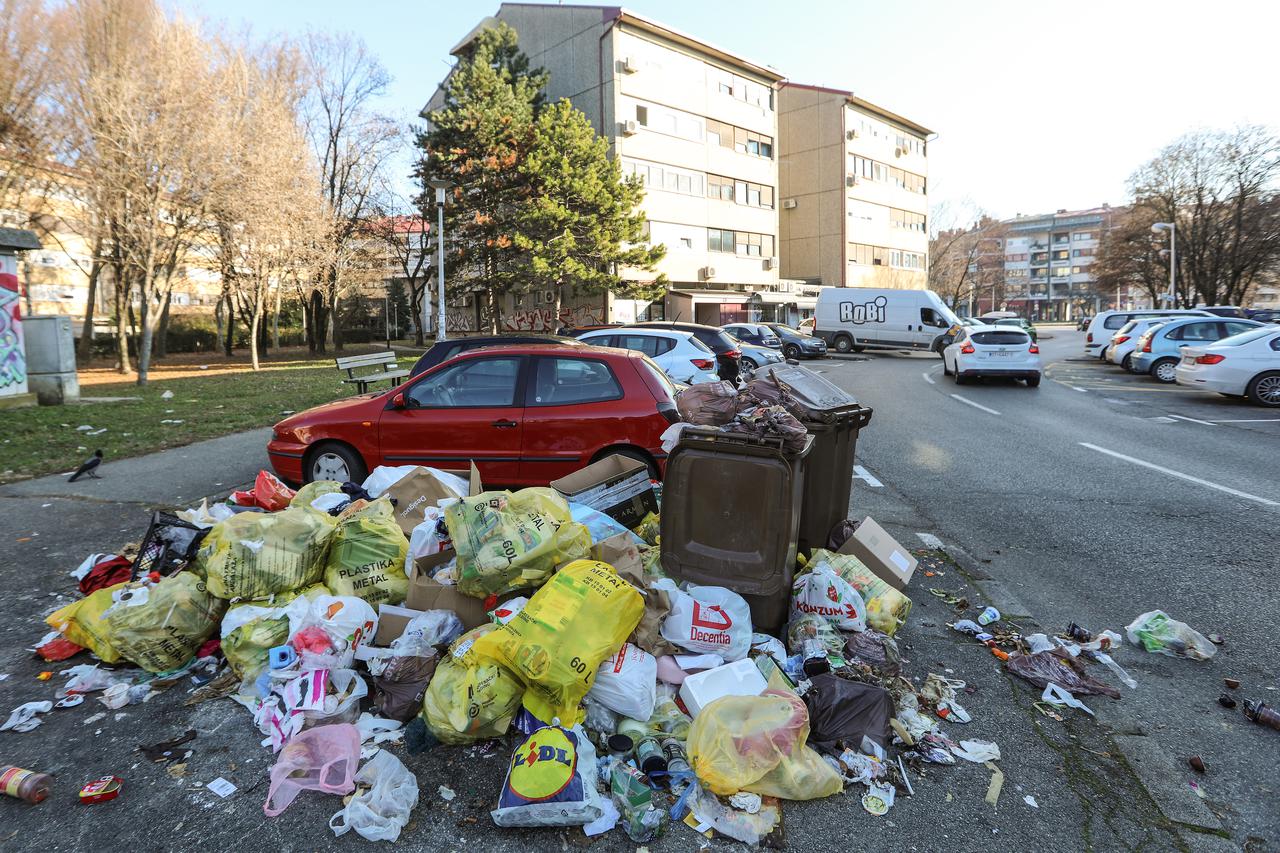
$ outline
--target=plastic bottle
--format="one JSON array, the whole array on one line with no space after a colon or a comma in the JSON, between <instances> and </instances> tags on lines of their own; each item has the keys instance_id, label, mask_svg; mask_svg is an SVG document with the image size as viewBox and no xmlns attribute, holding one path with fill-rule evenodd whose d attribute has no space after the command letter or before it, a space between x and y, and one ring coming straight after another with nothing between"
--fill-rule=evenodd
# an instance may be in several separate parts
<instances>
[{"instance_id":1,"label":"plastic bottle","mask_svg":"<svg viewBox=\"0 0 1280 853\"><path fill-rule=\"evenodd\" d=\"M1280 730L1280 713L1269 707L1260 700L1245 703L1244 714L1248 719L1260 725L1268 726L1274 729Z\"/></svg>"},{"instance_id":2,"label":"plastic bottle","mask_svg":"<svg viewBox=\"0 0 1280 853\"><path fill-rule=\"evenodd\" d=\"M39 803L46 798L53 783L53 777L47 774L7 765L0 767L0 792L33 804Z\"/></svg>"}]
</instances>

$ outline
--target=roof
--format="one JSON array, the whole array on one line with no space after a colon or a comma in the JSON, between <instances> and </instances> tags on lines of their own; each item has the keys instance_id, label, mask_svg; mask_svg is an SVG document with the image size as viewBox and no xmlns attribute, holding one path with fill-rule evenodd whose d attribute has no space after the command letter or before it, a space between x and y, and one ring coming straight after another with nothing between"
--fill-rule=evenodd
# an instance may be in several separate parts
<instances>
[{"instance_id":1,"label":"roof","mask_svg":"<svg viewBox=\"0 0 1280 853\"><path fill-rule=\"evenodd\" d=\"M623 7L586 4L504 3L501 6L518 6L576 10L593 9L601 11L602 22L626 24L662 37L720 60L748 70L773 82L784 80L784 75L770 66L748 59ZM450 52L455 53L464 46L485 23L480 26Z\"/></svg>"},{"instance_id":2,"label":"roof","mask_svg":"<svg viewBox=\"0 0 1280 853\"><path fill-rule=\"evenodd\" d=\"M784 80L779 88L794 88L821 92L843 96L847 103L858 108L876 115L923 136L934 135L934 131L920 124L859 97L851 91Z\"/></svg>"},{"instance_id":3,"label":"roof","mask_svg":"<svg viewBox=\"0 0 1280 853\"><path fill-rule=\"evenodd\" d=\"M0 249L21 250L37 250L42 248L42 244L36 234L29 230L4 227L0 227Z\"/></svg>"}]
</instances>

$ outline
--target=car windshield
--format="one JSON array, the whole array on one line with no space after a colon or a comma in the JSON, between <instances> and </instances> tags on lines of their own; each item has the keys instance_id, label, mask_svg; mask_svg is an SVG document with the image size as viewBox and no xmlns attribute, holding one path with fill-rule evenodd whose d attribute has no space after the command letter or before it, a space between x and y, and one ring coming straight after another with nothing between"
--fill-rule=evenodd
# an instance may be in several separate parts
<instances>
[{"instance_id":1,"label":"car windshield","mask_svg":"<svg viewBox=\"0 0 1280 853\"><path fill-rule=\"evenodd\" d=\"M971 340L980 345L1013 345L1029 343L1029 337L1023 332L1000 330L1002 331L979 331L971 334Z\"/></svg>"},{"instance_id":2,"label":"car windshield","mask_svg":"<svg viewBox=\"0 0 1280 853\"><path fill-rule=\"evenodd\" d=\"M1266 327L1260 327L1228 337L1219 340L1214 343L1215 346L1239 346L1277 333L1275 329Z\"/></svg>"}]
</instances>

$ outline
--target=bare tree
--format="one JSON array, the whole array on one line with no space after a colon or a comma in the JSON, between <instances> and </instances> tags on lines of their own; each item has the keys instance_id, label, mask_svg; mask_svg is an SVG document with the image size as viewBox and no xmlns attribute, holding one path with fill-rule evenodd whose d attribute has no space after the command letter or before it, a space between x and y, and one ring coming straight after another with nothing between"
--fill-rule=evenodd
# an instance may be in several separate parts
<instances>
[{"instance_id":1,"label":"bare tree","mask_svg":"<svg viewBox=\"0 0 1280 853\"><path fill-rule=\"evenodd\" d=\"M422 320L422 307L426 289L433 267L430 239L429 211L416 210L411 213L399 212L409 208L404 198L399 200L405 204L386 211L366 225L367 230L382 246L407 286L411 313L415 319L415 343L419 346L424 345L424 332Z\"/></svg>"},{"instance_id":2,"label":"bare tree","mask_svg":"<svg viewBox=\"0 0 1280 853\"><path fill-rule=\"evenodd\" d=\"M328 210L328 228L320 244L323 251L315 280L306 300L308 343L313 352L325 352L327 341L340 351L343 341L337 319L338 305L347 285L343 274L357 265L357 256L362 253L360 226L373 212L373 200L389 157L402 141L398 124L373 110L376 99L383 94L391 78L363 42L349 35L312 34L305 43L304 52L309 89L305 104L306 129L315 152L322 197Z\"/></svg>"},{"instance_id":3,"label":"bare tree","mask_svg":"<svg viewBox=\"0 0 1280 853\"><path fill-rule=\"evenodd\" d=\"M47 99L51 78L58 66L61 43L59 20L62 16L51 12L42 0L0 0L0 207L18 206L27 189L26 183L34 176L38 178L50 151L51 137L48 126L53 111Z\"/></svg>"},{"instance_id":4,"label":"bare tree","mask_svg":"<svg viewBox=\"0 0 1280 853\"><path fill-rule=\"evenodd\" d=\"M1176 223L1178 300L1181 304L1239 304L1256 280L1280 267L1280 197L1276 194L1280 175L1280 136L1261 126L1242 126L1229 131L1196 131L1177 139L1130 177L1130 188L1139 219ZM1167 254L1160 257L1167 276L1169 260Z\"/></svg>"},{"instance_id":5,"label":"bare tree","mask_svg":"<svg viewBox=\"0 0 1280 853\"><path fill-rule=\"evenodd\" d=\"M997 290L1003 291L1004 277L1003 226L968 201L956 207L945 202L936 207L931 217L928 281L929 287L954 309L963 303L975 301L979 293L991 288L994 304Z\"/></svg>"}]
</instances>

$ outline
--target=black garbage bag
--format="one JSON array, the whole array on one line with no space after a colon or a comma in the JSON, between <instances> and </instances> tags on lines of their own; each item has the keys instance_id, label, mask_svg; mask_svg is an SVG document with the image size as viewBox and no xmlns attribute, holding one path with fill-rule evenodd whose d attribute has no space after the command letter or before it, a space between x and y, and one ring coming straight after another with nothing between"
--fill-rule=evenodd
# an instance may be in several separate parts
<instances>
[{"instance_id":1,"label":"black garbage bag","mask_svg":"<svg viewBox=\"0 0 1280 853\"><path fill-rule=\"evenodd\" d=\"M887 743L889 720L893 713L893 703L889 693L881 687L843 679L829 672L811 678L812 687L805 693L804 700L810 715L809 745L823 752L839 754L841 741L847 748L858 749L864 736L882 747Z\"/></svg>"}]
</instances>

